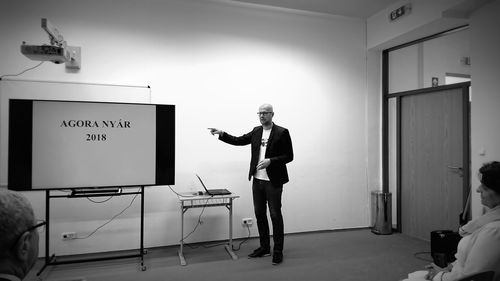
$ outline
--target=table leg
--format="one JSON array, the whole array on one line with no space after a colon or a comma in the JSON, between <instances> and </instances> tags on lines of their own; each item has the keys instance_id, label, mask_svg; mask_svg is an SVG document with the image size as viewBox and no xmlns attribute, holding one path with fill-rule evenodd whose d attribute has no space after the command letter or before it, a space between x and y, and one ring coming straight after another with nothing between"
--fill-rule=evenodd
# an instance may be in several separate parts
<instances>
[{"instance_id":1,"label":"table leg","mask_svg":"<svg viewBox=\"0 0 500 281\"><path fill-rule=\"evenodd\" d=\"M178 253L178 255L180 260L180 264L183 266L187 265L183 252L184 236L184 213L184 202L181 202L181 234L180 247Z\"/></svg>"},{"instance_id":2,"label":"table leg","mask_svg":"<svg viewBox=\"0 0 500 281\"><path fill-rule=\"evenodd\" d=\"M230 199L229 210L229 244L227 245L225 245L226 250L234 261L238 259L237 255L233 252L232 247L232 240L233 222L233 212L232 214L233 206L233 198Z\"/></svg>"}]
</instances>

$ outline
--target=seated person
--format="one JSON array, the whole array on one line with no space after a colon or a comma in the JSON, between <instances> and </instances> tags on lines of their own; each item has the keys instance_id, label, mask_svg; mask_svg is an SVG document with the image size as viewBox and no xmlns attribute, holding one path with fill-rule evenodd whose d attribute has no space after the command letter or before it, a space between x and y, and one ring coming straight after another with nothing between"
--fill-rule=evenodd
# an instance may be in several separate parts
<instances>
[{"instance_id":1,"label":"seated person","mask_svg":"<svg viewBox=\"0 0 500 281\"><path fill-rule=\"evenodd\" d=\"M409 275L408 281L427 280L442 281L457 281L465 277L482 272L489 271L495 271L494 281L500 281L500 162L495 161L483 165L479 170L479 177L481 185L476 189L481 195L481 203L489 209L485 214L472 220L459 229L459 233L463 237L460 241L457 248L456 260L445 268L441 268L433 264L427 267L428 271L415 272Z\"/></svg>"},{"instance_id":2,"label":"seated person","mask_svg":"<svg viewBox=\"0 0 500 281\"><path fill-rule=\"evenodd\" d=\"M34 265L38 257L39 237L36 228L43 226L45 222L37 224L35 222L33 209L29 201L20 193L0 188L0 281L6 280L11 281L18 281L23 279Z\"/></svg>"}]
</instances>

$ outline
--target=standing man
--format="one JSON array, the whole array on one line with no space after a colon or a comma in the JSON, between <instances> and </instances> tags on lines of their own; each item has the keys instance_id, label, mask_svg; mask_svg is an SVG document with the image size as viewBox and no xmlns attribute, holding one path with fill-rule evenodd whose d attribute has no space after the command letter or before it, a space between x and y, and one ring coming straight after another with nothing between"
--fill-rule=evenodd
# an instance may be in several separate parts
<instances>
[{"instance_id":1,"label":"standing man","mask_svg":"<svg viewBox=\"0 0 500 281\"><path fill-rule=\"evenodd\" d=\"M270 255L270 234L268 221L266 204L268 205L273 228L273 239L274 243L272 263L275 265L282 263L283 259L284 229L283 219L281 209L281 202L283 185L289 181L286 164L293 160L293 152L291 138L288 130L273 123L272 121L274 114L272 105L268 104L263 104L257 113L262 126L257 126L250 132L244 135L237 137L231 135L221 130L213 128L209 128L212 135L217 134L220 140L229 144L241 146L251 144L251 157L249 173L249 180L253 177L252 191L254 207L260 239L260 247L249 254L249 258L256 258Z\"/></svg>"},{"instance_id":2,"label":"standing man","mask_svg":"<svg viewBox=\"0 0 500 281\"><path fill-rule=\"evenodd\" d=\"M0 190L0 280L18 281L23 279L34 265L38 257L39 237L37 229L45 225L45 222L36 223L34 217L32 206L24 196L17 192L6 190L2 188Z\"/></svg>"}]
</instances>

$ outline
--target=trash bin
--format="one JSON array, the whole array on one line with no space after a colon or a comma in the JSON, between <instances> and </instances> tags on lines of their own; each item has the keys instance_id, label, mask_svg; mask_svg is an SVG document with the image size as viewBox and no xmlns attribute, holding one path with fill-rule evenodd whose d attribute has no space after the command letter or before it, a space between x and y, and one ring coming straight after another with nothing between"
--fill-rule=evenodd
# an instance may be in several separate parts
<instances>
[{"instance_id":1,"label":"trash bin","mask_svg":"<svg viewBox=\"0 0 500 281\"><path fill-rule=\"evenodd\" d=\"M372 217L372 224L371 231L376 234L384 234L382 235L392 234L392 213L391 192L372 191L371 196L371 201L372 207L371 211Z\"/></svg>"}]
</instances>

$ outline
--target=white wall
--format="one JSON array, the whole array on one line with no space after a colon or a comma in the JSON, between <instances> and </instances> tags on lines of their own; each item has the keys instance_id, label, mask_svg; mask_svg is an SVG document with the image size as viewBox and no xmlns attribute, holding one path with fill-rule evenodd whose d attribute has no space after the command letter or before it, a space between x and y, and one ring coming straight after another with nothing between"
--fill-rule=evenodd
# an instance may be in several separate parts
<instances>
[{"instance_id":1,"label":"white wall","mask_svg":"<svg viewBox=\"0 0 500 281\"><path fill-rule=\"evenodd\" d=\"M471 106L471 153L472 189L473 193L472 208L472 212L473 216L477 216L483 213L483 208L480 202L479 194L475 192L479 182L477 176L477 172L483 163L491 161L500 161L500 133L498 129L498 123L500 119L500 114L499 73L498 68L500 64L500 39L498 35L498 26L500 26L500 19L498 16L500 12L500 1L497 0L483 7L474 13L471 18L471 75L472 79L471 86L472 97ZM484 149L484 156L480 153Z\"/></svg>"},{"instance_id":2,"label":"white wall","mask_svg":"<svg viewBox=\"0 0 500 281\"><path fill-rule=\"evenodd\" d=\"M3 4L0 13L0 74L15 73L36 64L20 54L19 47L22 41L33 44L48 43L47 35L40 27L40 18L47 17L62 33L70 45L82 46L82 69L76 73L66 72L64 66L47 63L21 76L26 79L85 82L152 86L152 103L176 104L176 185L172 187L179 192L200 190L194 174L199 173L210 187L227 187L242 197L235 202L234 237L246 237L246 231L240 224L242 217L254 217L249 183L246 178L250 153L250 147L231 147L215 139L205 128L215 126L237 135L245 133L259 123L255 113L261 103L268 102L274 105L276 123L290 129L296 159L288 165L291 181L284 187L283 206L286 233L369 226L369 191L380 184L379 86L367 92L367 86L379 85L378 66L367 76L366 33L363 20L285 12L280 10L227 4L222 2L191 0L152 0L142 1L96 0L67 3L61 0L42 1L11 1ZM70 254L132 248L138 246L138 202L115 222L111 223L90 239L66 242L59 241L61 231L90 232L128 204L130 199L113 200L104 204L82 203L83 209L73 208L71 200L62 200L52 205L51 253ZM177 197L165 186L146 189L146 214L145 241L146 247L178 244L180 227ZM227 234L225 210L213 208L204 212L204 223L187 242L225 239ZM30 195L40 217L44 216L43 193ZM186 230L194 228L200 209L187 212ZM379 60L379 54L369 56L369 60ZM254 226L252 236L258 235Z\"/></svg>"}]
</instances>

